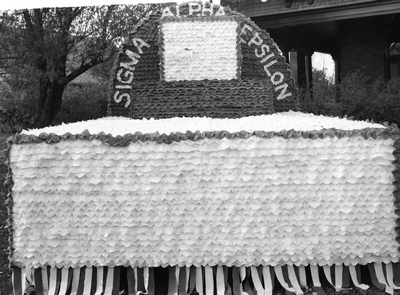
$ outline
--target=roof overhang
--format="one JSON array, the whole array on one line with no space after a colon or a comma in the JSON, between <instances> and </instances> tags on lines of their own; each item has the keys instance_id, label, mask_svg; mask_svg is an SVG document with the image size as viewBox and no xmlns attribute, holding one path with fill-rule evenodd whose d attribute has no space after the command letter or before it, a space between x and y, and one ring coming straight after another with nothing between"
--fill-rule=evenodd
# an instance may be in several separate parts
<instances>
[{"instance_id":1,"label":"roof overhang","mask_svg":"<svg viewBox=\"0 0 400 295\"><path fill-rule=\"evenodd\" d=\"M384 1L386 2L373 3L333 7L315 10L304 10L300 12L294 12L277 14L254 17L249 16L261 27L265 28L266 27L270 28L288 26L293 26L301 24L327 22L355 18L393 14L400 13L400 1Z\"/></svg>"}]
</instances>

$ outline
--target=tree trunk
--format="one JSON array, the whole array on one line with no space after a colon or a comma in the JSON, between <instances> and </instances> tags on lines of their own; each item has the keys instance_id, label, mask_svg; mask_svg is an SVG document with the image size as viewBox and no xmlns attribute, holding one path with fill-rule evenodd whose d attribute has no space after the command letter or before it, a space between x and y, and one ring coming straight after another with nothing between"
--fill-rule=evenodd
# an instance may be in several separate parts
<instances>
[{"instance_id":1,"label":"tree trunk","mask_svg":"<svg viewBox=\"0 0 400 295\"><path fill-rule=\"evenodd\" d=\"M62 98L65 86L57 81L52 82L48 81L40 80L40 96L38 109L36 121L36 128L42 128L50 125L54 119L60 109L62 102Z\"/></svg>"}]
</instances>

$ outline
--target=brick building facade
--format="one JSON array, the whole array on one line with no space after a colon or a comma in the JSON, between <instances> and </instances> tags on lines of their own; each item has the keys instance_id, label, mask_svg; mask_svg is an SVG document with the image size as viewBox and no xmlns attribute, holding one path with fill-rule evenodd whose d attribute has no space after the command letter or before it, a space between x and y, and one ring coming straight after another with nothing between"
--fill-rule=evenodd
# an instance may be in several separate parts
<instances>
[{"instance_id":1,"label":"brick building facade","mask_svg":"<svg viewBox=\"0 0 400 295\"><path fill-rule=\"evenodd\" d=\"M270 33L271 37L275 40L291 65L294 76L300 86L310 86L312 77L311 72L311 56L316 51L330 54L335 62L336 83L349 73L359 70L372 80L380 78L387 80L400 75L400 0L294 0L241 0L235 9L249 17L260 27Z\"/></svg>"}]
</instances>

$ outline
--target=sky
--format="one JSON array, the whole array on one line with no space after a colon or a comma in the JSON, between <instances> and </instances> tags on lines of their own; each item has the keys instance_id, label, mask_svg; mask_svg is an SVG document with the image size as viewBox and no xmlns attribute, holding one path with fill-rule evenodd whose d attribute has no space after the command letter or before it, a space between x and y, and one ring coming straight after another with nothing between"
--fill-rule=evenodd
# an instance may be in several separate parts
<instances>
[{"instance_id":1,"label":"sky","mask_svg":"<svg viewBox=\"0 0 400 295\"><path fill-rule=\"evenodd\" d=\"M334 66L334 62L331 56L332 55L315 52L312 57L312 64L313 68L319 69L322 70L326 69L325 70L327 77L334 79L334 71L335 73Z\"/></svg>"}]
</instances>

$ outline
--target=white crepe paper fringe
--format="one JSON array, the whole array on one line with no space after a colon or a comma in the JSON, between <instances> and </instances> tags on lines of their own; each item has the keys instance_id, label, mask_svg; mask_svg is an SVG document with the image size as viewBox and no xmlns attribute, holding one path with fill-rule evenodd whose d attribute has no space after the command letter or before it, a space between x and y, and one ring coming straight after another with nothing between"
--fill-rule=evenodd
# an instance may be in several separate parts
<instances>
[{"instance_id":1,"label":"white crepe paper fringe","mask_svg":"<svg viewBox=\"0 0 400 295\"><path fill-rule=\"evenodd\" d=\"M343 270L347 265L298 267L286 265L272 267L267 266L232 268L225 268L225 266L185 267L169 267L168 295L182 295L191 294L195 291L200 294L209 295L251 294L262 295L271 295L274 288L274 276L276 276L279 285L287 291L300 295L309 288L321 288L321 273L337 292L348 290L350 286L344 286L344 281L351 281L353 287L365 290L370 287L360 281L361 271L360 266L349 266L349 273L345 276ZM119 282L122 278L118 275L114 276L114 267L57 268L53 267L46 267L37 269L13 267L12 282L15 295L22 295L28 290L34 290L37 295L58 295L95 294L113 295L123 291L127 294L134 295L154 294L155 278L149 279L155 271L151 268L130 268L127 272L128 291L119 289ZM373 263L368 265L373 284L387 293L392 294L400 288L395 282L400 282L400 273L393 271L399 268L399 264L390 263L386 264ZM305 283L307 275L311 275L313 282ZM144 290L138 290L138 285L144 286ZM234 271L240 276L235 278ZM139 277L138 272L142 273Z\"/></svg>"}]
</instances>

